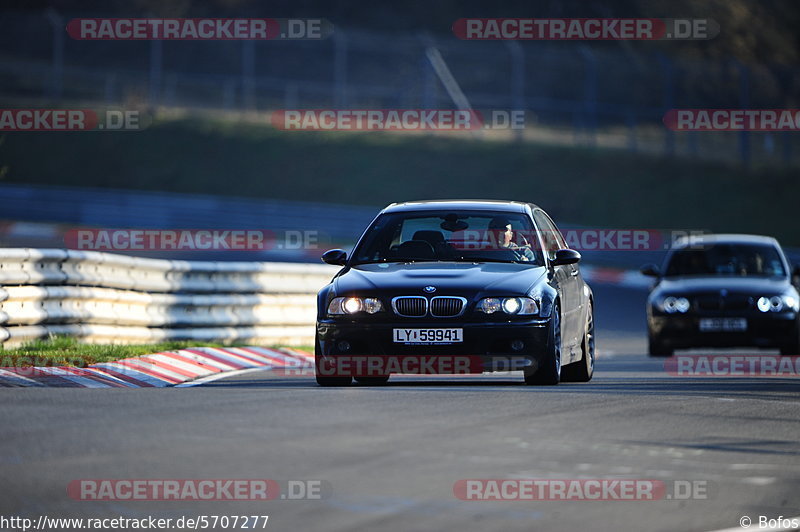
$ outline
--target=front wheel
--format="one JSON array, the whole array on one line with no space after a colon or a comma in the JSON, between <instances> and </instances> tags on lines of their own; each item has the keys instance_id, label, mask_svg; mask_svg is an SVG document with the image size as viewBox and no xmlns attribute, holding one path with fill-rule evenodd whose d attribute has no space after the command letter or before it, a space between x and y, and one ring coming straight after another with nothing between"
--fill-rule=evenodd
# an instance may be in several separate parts
<instances>
[{"instance_id":1,"label":"front wheel","mask_svg":"<svg viewBox=\"0 0 800 532\"><path fill-rule=\"evenodd\" d=\"M595 343L593 313L593 307L590 302L587 314L584 336L582 344L582 356L581 360L567 365L562 368L561 377L562 382L589 382L593 376L595 356Z\"/></svg>"},{"instance_id":2,"label":"front wheel","mask_svg":"<svg viewBox=\"0 0 800 532\"><path fill-rule=\"evenodd\" d=\"M669 357L673 355L673 349L665 344L663 341L652 335L648 335L648 352L649 356L654 357Z\"/></svg>"},{"instance_id":3,"label":"front wheel","mask_svg":"<svg viewBox=\"0 0 800 532\"><path fill-rule=\"evenodd\" d=\"M336 387L349 386L353 380L349 377L328 377L316 375L316 381L319 386L326 387Z\"/></svg>"},{"instance_id":4,"label":"front wheel","mask_svg":"<svg viewBox=\"0 0 800 532\"><path fill-rule=\"evenodd\" d=\"M781 356L796 356L800 355L800 325L798 325L786 343L783 344L780 349Z\"/></svg>"},{"instance_id":5,"label":"front wheel","mask_svg":"<svg viewBox=\"0 0 800 532\"><path fill-rule=\"evenodd\" d=\"M562 346L561 337L561 331L560 310L557 304L553 306L548 335L548 339L546 352L543 358L541 358L538 368L531 370L525 370L524 378L527 385L555 385L559 383L561 372L561 350Z\"/></svg>"}]
</instances>

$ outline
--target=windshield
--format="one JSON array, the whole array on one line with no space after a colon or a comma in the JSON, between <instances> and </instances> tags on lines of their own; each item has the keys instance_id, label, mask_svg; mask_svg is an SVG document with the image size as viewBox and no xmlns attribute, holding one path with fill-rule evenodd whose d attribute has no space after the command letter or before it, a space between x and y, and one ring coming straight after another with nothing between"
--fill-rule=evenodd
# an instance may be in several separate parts
<instances>
[{"instance_id":1,"label":"windshield","mask_svg":"<svg viewBox=\"0 0 800 532\"><path fill-rule=\"evenodd\" d=\"M717 244L696 249L685 249L677 251L672 255L664 276L706 276L710 275L727 276L786 276L786 271L778 251L774 246L751 244Z\"/></svg>"},{"instance_id":2,"label":"windshield","mask_svg":"<svg viewBox=\"0 0 800 532\"><path fill-rule=\"evenodd\" d=\"M412 262L435 261L491 262L513 262L542 265L543 258L536 242L529 243L525 236L534 234L532 223L528 217L523 214L492 211L449 211L440 213L422 212L391 213L379 217L370 228L360 244L354 251L352 265L374 262Z\"/></svg>"}]
</instances>

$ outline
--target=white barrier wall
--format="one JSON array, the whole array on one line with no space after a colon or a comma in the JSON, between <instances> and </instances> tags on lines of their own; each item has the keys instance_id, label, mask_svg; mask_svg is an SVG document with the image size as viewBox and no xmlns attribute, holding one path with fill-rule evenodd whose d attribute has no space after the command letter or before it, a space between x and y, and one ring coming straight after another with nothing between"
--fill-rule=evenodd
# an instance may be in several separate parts
<instances>
[{"instance_id":1,"label":"white barrier wall","mask_svg":"<svg viewBox=\"0 0 800 532\"><path fill-rule=\"evenodd\" d=\"M92 343L144 343L163 340L190 339L209 341L243 341L262 344L309 345L313 343L317 291L330 281L339 268L322 264L177 261L140 258L108 253L56 249L0 248L0 344L10 347L52 334L70 335Z\"/></svg>"}]
</instances>

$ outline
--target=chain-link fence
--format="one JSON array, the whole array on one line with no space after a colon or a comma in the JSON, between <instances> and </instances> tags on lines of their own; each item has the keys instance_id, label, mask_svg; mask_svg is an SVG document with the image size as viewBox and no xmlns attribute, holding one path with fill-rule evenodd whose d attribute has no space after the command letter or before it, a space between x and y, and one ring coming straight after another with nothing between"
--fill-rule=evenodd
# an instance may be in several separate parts
<instances>
[{"instance_id":1,"label":"chain-link fence","mask_svg":"<svg viewBox=\"0 0 800 532\"><path fill-rule=\"evenodd\" d=\"M654 52L643 42L460 41L451 35L377 33L337 26L332 37L324 40L224 41L83 41L71 39L63 27L73 15L50 11L8 15L0 21L0 95L10 107L25 102L85 102L95 104L245 111L266 111L285 108L451 108L456 106L431 65L428 51L437 49L471 106L477 109L524 109L527 129L517 135L537 141L596 146L746 164L797 165L798 139L795 133L702 132L674 133L661 123L666 110L677 108L799 108L800 69L768 64L745 65L733 60L715 62L683 59Z\"/></svg>"}]
</instances>

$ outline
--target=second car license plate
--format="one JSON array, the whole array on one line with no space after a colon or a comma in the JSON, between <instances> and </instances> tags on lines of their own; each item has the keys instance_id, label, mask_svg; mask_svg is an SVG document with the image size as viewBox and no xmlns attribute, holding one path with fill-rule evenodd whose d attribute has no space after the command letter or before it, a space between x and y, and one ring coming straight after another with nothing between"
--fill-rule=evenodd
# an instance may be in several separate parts
<instances>
[{"instance_id":1,"label":"second car license plate","mask_svg":"<svg viewBox=\"0 0 800 532\"><path fill-rule=\"evenodd\" d=\"M397 328L393 330L393 339L395 343L416 344L446 344L463 342L463 329L459 328L439 328L417 329Z\"/></svg>"},{"instance_id":2,"label":"second car license plate","mask_svg":"<svg viewBox=\"0 0 800 532\"><path fill-rule=\"evenodd\" d=\"M744 318L705 318L700 320L699 325L700 332L726 332L747 331L747 320Z\"/></svg>"}]
</instances>

